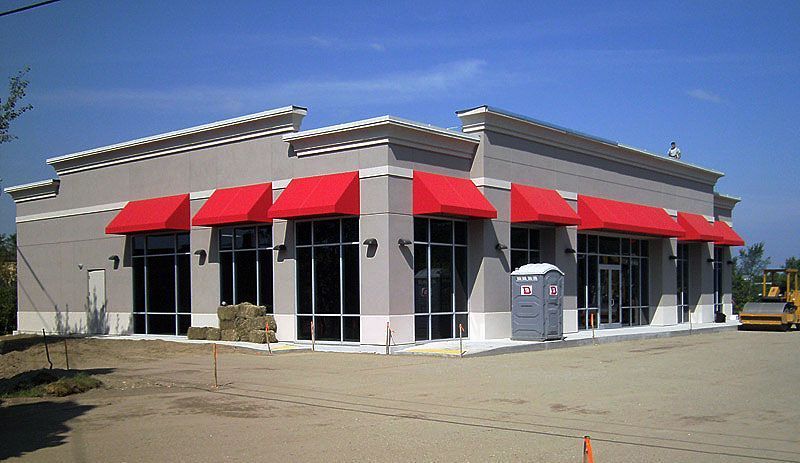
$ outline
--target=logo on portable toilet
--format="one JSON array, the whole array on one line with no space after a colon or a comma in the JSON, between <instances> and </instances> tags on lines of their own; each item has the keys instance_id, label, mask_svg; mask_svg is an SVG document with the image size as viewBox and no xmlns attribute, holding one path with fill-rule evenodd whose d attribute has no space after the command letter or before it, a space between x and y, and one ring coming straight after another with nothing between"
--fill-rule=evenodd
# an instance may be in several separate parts
<instances>
[{"instance_id":1,"label":"logo on portable toilet","mask_svg":"<svg viewBox=\"0 0 800 463\"><path fill-rule=\"evenodd\" d=\"M533 286L531 285L521 285L520 288L520 294L523 296L529 296L533 294Z\"/></svg>"},{"instance_id":2,"label":"logo on portable toilet","mask_svg":"<svg viewBox=\"0 0 800 463\"><path fill-rule=\"evenodd\" d=\"M558 294L558 286L556 285L549 285L549 295L552 296L557 296Z\"/></svg>"}]
</instances>

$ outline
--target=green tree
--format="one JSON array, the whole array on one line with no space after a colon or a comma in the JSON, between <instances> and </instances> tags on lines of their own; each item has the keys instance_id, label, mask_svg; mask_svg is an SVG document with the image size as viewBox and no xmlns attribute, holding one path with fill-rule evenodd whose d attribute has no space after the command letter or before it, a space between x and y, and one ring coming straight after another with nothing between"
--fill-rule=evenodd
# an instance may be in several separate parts
<instances>
[{"instance_id":1,"label":"green tree","mask_svg":"<svg viewBox=\"0 0 800 463\"><path fill-rule=\"evenodd\" d=\"M785 268L790 269L790 268L800 270L800 258L796 257L793 256L786 259L785 264Z\"/></svg>"},{"instance_id":2,"label":"green tree","mask_svg":"<svg viewBox=\"0 0 800 463\"><path fill-rule=\"evenodd\" d=\"M5 234L0 234L0 334L5 334L16 328L17 303L16 238L16 234L7 235Z\"/></svg>"},{"instance_id":3,"label":"green tree","mask_svg":"<svg viewBox=\"0 0 800 463\"><path fill-rule=\"evenodd\" d=\"M0 144L9 142L17 137L10 134L9 131L11 122L16 119L25 112L33 108L30 104L22 106L20 101L26 96L26 89L29 82L24 76L29 72L30 68L26 68L18 72L17 75L10 78L9 87L9 94L5 101L0 100Z\"/></svg>"},{"instance_id":4,"label":"green tree","mask_svg":"<svg viewBox=\"0 0 800 463\"><path fill-rule=\"evenodd\" d=\"M740 309L748 302L754 301L758 299L761 289L761 285L763 270L770 264L770 258L765 256L764 242L759 242L739 250L739 256L733 258L734 262L732 291L736 309Z\"/></svg>"}]
</instances>

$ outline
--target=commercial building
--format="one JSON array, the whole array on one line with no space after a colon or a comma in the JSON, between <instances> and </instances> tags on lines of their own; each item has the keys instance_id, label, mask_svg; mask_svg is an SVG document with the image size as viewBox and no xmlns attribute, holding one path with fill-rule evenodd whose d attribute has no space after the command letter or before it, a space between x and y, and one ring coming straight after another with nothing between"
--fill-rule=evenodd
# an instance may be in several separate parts
<instances>
[{"instance_id":1,"label":"commercial building","mask_svg":"<svg viewBox=\"0 0 800 463\"><path fill-rule=\"evenodd\" d=\"M19 312L19 331L181 334L190 326L216 326L216 306L246 301L267 306L275 315L280 340L310 340L312 320L318 341L370 344L384 344L387 321L398 344L456 337L460 325L470 339L508 338L511 332L510 272L527 262L551 262L565 272L564 332L584 329L713 321L717 312L731 315L731 247L744 244L731 227L736 198L715 192L715 183L724 174L486 106L460 111L460 132L388 116L303 131L299 130L307 109L292 106L48 159L58 178L5 189L17 203Z\"/></svg>"}]
</instances>

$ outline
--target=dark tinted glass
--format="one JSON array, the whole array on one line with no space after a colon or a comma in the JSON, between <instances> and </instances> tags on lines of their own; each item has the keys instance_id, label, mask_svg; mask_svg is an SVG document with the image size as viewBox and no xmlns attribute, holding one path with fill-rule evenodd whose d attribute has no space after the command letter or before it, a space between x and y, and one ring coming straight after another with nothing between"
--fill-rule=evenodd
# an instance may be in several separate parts
<instances>
[{"instance_id":1,"label":"dark tinted glass","mask_svg":"<svg viewBox=\"0 0 800 463\"><path fill-rule=\"evenodd\" d=\"M427 246L423 244L416 244L414 247L414 304L416 313L428 313L428 279L427 256Z\"/></svg>"},{"instance_id":2,"label":"dark tinted glass","mask_svg":"<svg viewBox=\"0 0 800 463\"><path fill-rule=\"evenodd\" d=\"M528 233L527 229L523 228L515 227L511 227L511 248L520 249L527 249L528 245Z\"/></svg>"},{"instance_id":3,"label":"dark tinted glass","mask_svg":"<svg viewBox=\"0 0 800 463\"><path fill-rule=\"evenodd\" d=\"M429 340L428 333L428 325L429 315L424 315L420 316L418 315L414 317L415 321L415 341L425 340Z\"/></svg>"},{"instance_id":4,"label":"dark tinted glass","mask_svg":"<svg viewBox=\"0 0 800 463\"><path fill-rule=\"evenodd\" d=\"M431 242L444 243L451 244L453 241L452 221L449 221L430 219L430 228Z\"/></svg>"},{"instance_id":5,"label":"dark tinted glass","mask_svg":"<svg viewBox=\"0 0 800 463\"><path fill-rule=\"evenodd\" d=\"M456 244L460 244L467 245L467 222L456 221L452 224L454 224L454 238Z\"/></svg>"},{"instance_id":6,"label":"dark tinted glass","mask_svg":"<svg viewBox=\"0 0 800 463\"><path fill-rule=\"evenodd\" d=\"M235 228L235 238L234 243L235 249L252 249L256 247L256 240L255 227L249 227L245 228Z\"/></svg>"},{"instance_id":7,"label":"dark tinted glass","mask_svg":"<svg viewBox=\"0 0 800 463\"><path fill-rule=\"evenodd\" d=\"M191 326L191 315L178 315L178 335L186 335L189 327Z\"/></svg>"},{"instance_id":8,"label":"dark tinted glass","mask_svg":"<svg viewBox=\"0 0 800 463\"><path fill-rule=\"evenodd\" d=\"M133 285L133 310L136 312L145 312L145 273L144 268L145 262L145 258L134 258L132 261Z\"/></svg>"},{"instance_id":9,"label":"dark tinted glass","mask_svg":"<svg viewBox=\"0 0 800 463\"><path fill-rule=\"evenodd\" d=\"M296 267L297 295L298 313L312 313L312 248L298 248L296 252Z\"/></svg>"},{"instance_id":10,"label":"dark tinted glass","mask_svg":"<svg viewBox=\"0 0 800 463\"><path fill-rule=\"evenodd\" d=\"M588 294L587 307L598 307L598 256L594 255L590 255L588 258L588 265L587 278Z\"/></svg>"},{"instance_id":11,"label":"dark tinted glass","mask_svg":"<svg viewBox=\"0 0 800 463\"><path fill-rule=\"evenodd\" d=\"M515 270L528 263L528 252L519 250L512 250L510 254L511 256L511 265L512 271Z\"/></svg>"},{"instance_id":12,"label":"dark tinted glass","mask_svg":"<svg viewBox=\"0 0 800 463\"><path fill-rule=\"evenodd\" d=\"M631 268L631 276L630 278L632 291L631 294L631 306L638 306L641 304L640 289L640 259L636 259L632 259L630 264Z\"/></svg>"},{"instance_id":13,"label":"dark tinted glass","mask_svg":"<svg viewBox=\"0 0 800 463\"><path fill-rule=\"evenodd\" d=\"M176 235L177 244L176 249L176 253L190 253L190 240L189 233L180 233Z\"/></svg>"},{"instance_id":14,"label":"dark tinted glass","mask_svg":"<svg viewBox=\"0 0 800 463\"><path fill-rule=\"evenodd\" d=\"M642 259L640 264L641 268L640 267L641 278L640 276L641 292L640 297L641 301L641 305L645 306L649 305L649 276L648 259Z\"/></svg>"},{"instance_id":15,"label":"dark tinted glass","mask_svg":"<svg viewBox=\"0 0 800 463\"><path fill-rule=\"evenodd\" d=\"M349 218L341 220L342 232L342 242L348 243L349 242L359 242L359 234L358 219L354 218Z\"/></svg>"},{"instance_id":16,"label":"dark tinted glass","mask_svg":"<svg viewBox=\"0 0 800 463\"><path fill-rule=\"evenodd\" d=\"M631 287L630 280L630 258L622 258L621 273L621 298L622 306L625 307L630 306L630 291ZM623 240L624 242L628 240Z\"/></svg>"},{"instance_id":17,"label":"dark tinted glass","mask_svg":"<svg viewBox=\"0 0 800 463\"><path fill-rule=\"evenodd\" d=\"M262 226L257 229L258 238L257 236L258 242L258 248L267 248L272 247L272 226Z\"/></svg>"},{"instance_id":18,"label":"dark tinted glass","mask_svg":"<svg viewBox=\"0 0 800 463\"><path fill-rule=\"evenodd\" d=\"M313 221L313 239L315 244L338 243L340 239L339 230L339 220L322 220L322 221Z\"/></svg>"},{"instance_id":19,"label":"dark tinted glass","mask_svg":"<svg viewBox=\"0 0 800 463\"><path fill-rule=\"evenodd\" d=\"M228 305L234 304L233 295L233 280L232 278L233 272L232 253L228 252L220 253L220 304L224 303Z\"/></svg>"},{"instance_id":20,"label":"dark tinted glass","mask_svg":"<svg viewBox=\"0 0 800 463\"><path fill-rule=\"evenodd\" d=\"M296 245L307 245L311 244L311 222L298 222L295 227L296 233Z\"/></svg>"},{"instance_id":21,"label":"dark tinted glass","mask_svg":"<svg viewBox=\"0 0 800 463\"><path fill-rule=\"evenodd\" d=\"M313 317L309 316L297 316L297 336L299 340L311 340L311 330L310 328Z\"/></svg>"},{"instance_id":22,"label":"dark tinted glass","mask_svg":"<svg viewBox=\"0 0 800 463\"><path fill-rule=\"evenodd\" d=\"M174 235L153 235L147 236L147 254L155 254L174 253Z\"/></svg>"},{"instance_id":23,"label":"dark tinted glass","mask_svg":"<svg viewBox=\"0 0 800 463\"><path fill-rule=\"evenodd\" d=\"M588 235L587 240L587 246L588 244L587 252L590 253L597 253L598 251L598 236L594 235Z\"/></svg>"},{"instance_id":24,"label":"dark tinted glass","mask_svg":"<svg viewBox=\"0 0 800 463\"><path fill-rule=\"evenodd\" d=\"M467 248L461 247L454 247L455 258L454 279L455 311L467 311L468 289L467 266Z\"/></svg>"},{"instance_id":25,"label":"dark tinted glass","mask_svg":"<svg viewBox=\"0 0 800 463\"><path fill-rule=\"evenodd\" d=\"M586 235L582 234L578 234L578 252L584 253L587 252L587 239Z\"/></svg>"},{"instance_id":26,"label":"dark tinted glass","mask_svg":"<svg viewBox=\"0 0 800 463\"><path fill-rule=\"evenodd\" d=\"M530 229L529 231L530 235L529 248L532 249L540 249L540 234L539 230L535 229Z\"/></svg>"},{"instance_id":27,"label":"dark tinted glass","mask_svg":"<svg viewBox=\"0 0 800 463\"><path fill-rule=\"evenodd\" d=\"M604 237L600 237L600 254L607 254L618 255L620 252L620 238Z\"/></svg>"},{"instance_id":28,"label":"dark tinted glass","mask_svg":"<svg viewBox=\"0 0 800 463\"><path fill-rule=\"evenodd\" d=\"M431 308L431 312L451 312L453 307L452 305L453 283L453 248L448 246L438 246L432 245L430 249L431 255L431 286L430 290Z\"/></svg>"},{"instance_id":29,"label":"dark tinted glass","mask_svg":"<svg viewBox=\"0 0 800 463\"><path fill-rule=\"evenodd\" d=\"M175 278L174 255L167 256L156 256L147 258L147 302L148 312L175 312ZM174 333L174 319L173 321L173 335Z\"/></svg>"},{"instance_id":30,"label":"dark tinted glass","mask_svg":"<svg viewBox=\"0 0 800 463\"><path fill-rule=\"evenodd\" d=\"M453 337L453 314L448 315L431 315L431 339L445 339Z\"/></svg>"},{"instance_id":31,"label":"dark tinted glass","mask_svg":"<svg viewBox=\"0 0 800 463\"><path fill-rule=\"evenodd\" d=\"M543 261L541 259L540 252L538 251L531 251L529 254L529 258L531 262L535 263L539 263Z\"/></svg>"},{"instance_id":32,"label":"dark tinted glass","mask_svg":"<svg viewBox=\"0 0 800 463\"><path fill-rule=\"evenodd\" d=\"M359 317L343 317L343 341L348 342L360 342L360 321Z\"/></svg>"},{"instance_id":33,"label":"dark tinted glass","mask_svg":"<svg viewBox=\"0 0 800 463\"><path fill-rule=\"evenodd\" d=\"M468 337L468 314L457 314L456 316L455 333L455 337L458 337L459 331L459 324L461 328L461 337L464 338Z\"/></svg>"},{"instance_id":34,"label":"dark tinted glass","mask_svg":"<svg viewBox=\"0 0 800 463\"><path fill-rule=\"evenodd\" d=\"M177 289L178 293L178 312L191 312L191 294L190 261L190 255L179 255L176 257L177 261L178 285Z\"/></svg>"},{"instance_id":35,"label":"dark tinted glass","mask_svg":"<svg viewBox=\"0 0 800 463\"><path fill-rule=\"evenodd\" d=\"M314 318L316 338L319 341L341 341L341 317L322 317L318 316Z\"/></svg>"},{"instance_id":36,"label":"dark tinted glass","mask_svg":"<svg viewBox=\"0 0 800 463\"><path fill-rule=\"evenodd\" d=\"M577 297L578 301L577 306L579 308L586 308L586 293L585 289L586 283L586 256L579 254L577 260ZM579 328L581 325L579 321Z\"/></svg>"},{"instance_id":37,"label":"dark tinted glass","mask_svg":"<svg viewBox=\"0 0 800 463\"><path fill-rule=\"evenodd\" d=\"M145 321L146 315L142 314L134 314L133 318L133 322L134 326L133 329L135 334L146 334L146 326Z\"/></svg>"},{"instance_id":38,"label":"dark tinted glass","mask_svg":"<svg viewBox=\"0 0 800 463\"><path fill-rule=\"evenodd\" d=\"M314 249L314 264L315 280L314 284L315 304L315 314L338 314L341 312L340 301L340 281L339 246L322 246Z\"/></svg>"},{"instance_id":39,"label":"dark tinted glass","mask_svg":"<svg viewBox=\"0 0 800 463\"><path fill-rule=\"evenodd\" d=\"M144 255L145 251L145 238L142 236L135 236L131 238L132 246L132 254L135 256L140 255Z\"/></svg>"},{"instance_id":40,"label":"dark tinted glass","mask_svg":"<svg viewBox=\"0 0 800 463\"><path fill-rule=\"evenodd\" d=\"M631 250L630 251L631 255L637 256L640 255L640 241L638 240L630 240L630 246Z\"/></svg>"},{"instance_id":41,"label":"dark tinted glass","mask_svg":"<svg viewBox=\"0 0 800 463\"><path fill-rule=\"evenodd\" d=\"M640 244L639 254L644 257L648 256L649 248L649 241L645 240L642 240L639 242Z\"/></svg>"},{"instance_id":42,"label":"dark tinted glass","mask_svg":"<svg viewBox=\"0 0 800 463\"><path fill-rule=\"evenodd\" d=\"M418 218L414 218L414 241L424 242L428 242L428 219Z\"/></svg>"},{"instance_id":43,"label":"dark tinted glass","mask_svg":"<svg viewBox=\"0 0 800 463\"><path fill-rule=\"evenodd\" d=\"M219 250L223 251L224 250L231 250L233 247L233 228L224 228L219 230Z\"/></svg>"},{"instance_id":44,"label":"dark tinted glass","mask_svg":"<svg viewBox=\"0 0 800 463\"><path fill-rule=\"evenodd\" d=\"M630 253L631 246L630 244L631 240L623 238L621 241L622 249L622 251L621 249L623 255L629 255Z\"/></svg>"},{"instance_id":45,"label":"dark tinted glass","mask_svg":"<svg viewBox=\"0 0 800 463\"><path fill-rule=\"evenodd\" d=\"M234 253L235 273L235 298L237 304L245 302L257 304L257 288L256 251L242 251Z\"/></svg>"},{"instance_id":46,"label":"dark tinted glass","mask_svg":"<svg viewBox=\"0 0 800 463\"><path fill-rule=\"evenodd\" d=\"M148 334L155 334L176 335L176 315L147 315L148 329Z\"/></svg>"},{"instance_id":47,"label":"dark tinted glass","mask_svg":"<svg viewBox=\"0 0 800 463\"><path fill-rule=\"evenodd\" d=\"M343 278L344 287L342 289L344 301L344 313L351 314L360 314L359 268L359 245L345 245L343 248L343 261L342 266L344 271Z\"/></svg>"},{"instance_id":48,"label":"dark tinted glass","mask_svg":"<svg viewBox=\"0 0 800 463\"><path fill-rule=\"evenodd\" d=\"M259 270L259 305L266 306L268 314L273 312L273 294L272 290L273 286L273 280L272 275L273 271L272 260L272 252L269 250L258 250Z\"/></svg>"}]
</instances>

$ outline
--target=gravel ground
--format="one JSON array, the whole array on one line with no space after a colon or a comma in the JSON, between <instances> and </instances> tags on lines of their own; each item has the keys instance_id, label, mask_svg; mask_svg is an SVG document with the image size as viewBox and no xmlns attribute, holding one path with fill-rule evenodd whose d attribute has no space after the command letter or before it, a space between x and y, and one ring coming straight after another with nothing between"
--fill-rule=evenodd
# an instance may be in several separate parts
<instances>
[{"instance_id":1,"label":"gravel ground","mask_svg":"<svg viewBox=\"0 0 800 463\"><path fill-rule=\"evenodd\" d=\"M800 367L800 333L728 332L477 358L446 358L298 352L267 355L221 347L219 354L219 389L214 389L210 347L154 341L69 340L71 367L93 371L109 387L62 399L9 399L0 405L0 459L50 462L131 461L219 462L224 461L530 461L581 462L582 435L591 434L596 462L729 462L733 461L800 462L800 410L796 398ZM25 370L45 366L42 346L34 341L1 340L0 375L5 379ZM56 367L63 367L63 346L50 348Z\"/></svg>"}]
</instances>

